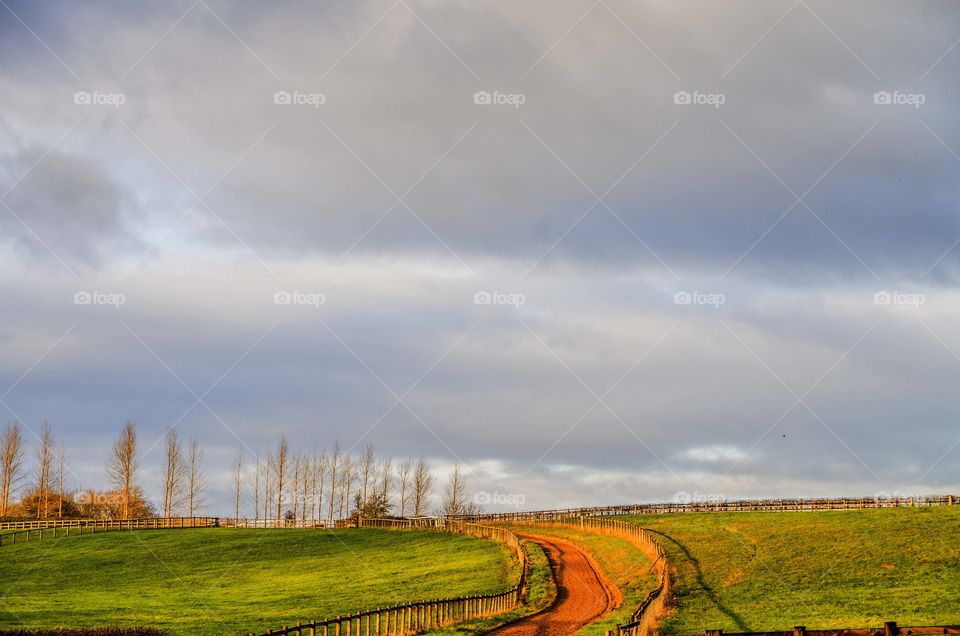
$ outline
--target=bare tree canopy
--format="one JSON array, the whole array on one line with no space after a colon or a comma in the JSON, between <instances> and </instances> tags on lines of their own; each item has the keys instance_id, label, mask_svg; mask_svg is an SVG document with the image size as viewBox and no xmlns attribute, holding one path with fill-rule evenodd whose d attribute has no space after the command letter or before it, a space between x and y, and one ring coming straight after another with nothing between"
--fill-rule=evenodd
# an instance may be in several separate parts
<instances>
[{"instance_id":1,"label":"bare tree canopy","mask_svg":"<svg viewBox=\"0 0 960 636\"><path fill-rule=\"evenodd\" d=\"M466 495L466 481L459 465L456 465L450 475L444 494L442 505L442 513L446 516L454 516L466 513L468 505Z\"/></svg>"},{"instance_id":2,"label":"bare tree canopy","mask_svg":"<svg viewBox=\"0 0 960 636\"><path fill-rule=\"evenodd\" d=\"M134 491L137 487L135 482L139 465L139 460L137 456L137 446L135 426L132 422L127 422L124 427L119 438L115 441L107 465L107 474L110 481L121 496L121 503L120 510L122 518L129 518Z\"/></svg>"},{"instance_id":3,"label":"bare tree canopy","mask_svg":"<svg viewBox=\"0 0 960 636\"><path fill-rule=\"evenodd\" d=\"M184 486L184 476L186 469L181 446L176 430L171 428L166 434L165 461L162 473L163 498L162 513L164 517L173 517L180 507Z\"/></svg>"},{"instance_id":4,"label":"bare tree canopy","mask_svg":"<svg viewBox=\"0 0 960 636\"><path fill-rule=\"evenodd\" d=\"M190 444L187 460L187 474L186 479L188 516L193 517L199 513L205 502L205 493L207 488L206 473L204 455L197 440L193 439Z\"/></svg>"},{"instance_id":5,"label":"bare tree canopy","mask_svg":"<svg viewBox=\"0 0 960 636\"><path fill-rule=\"evenodd\" d=\"M55 457L55 444L52 432L47 422L44 422L41 427L39 444L36 451L36 485L37 507L36 514L37 518L47 518L49 514Z\"/></svg>"},{"instance_id":6,"label":"bare tree canopy","mask_svg":"<svg viewBox=\"0 0 960 636\"><path fill-rule=\"evenodd\" d=\"M435 479L431 473L429 468L423 458L419 458L414 472L413 481L413 491L412 496L413 516L423 516L427 514L430 506L430 499Z\"/></svg>"},{"instance_id":7,"label":"bare tree canopy","mask_svg":"<svg viewBox=\"0 0 960 636\"><path fill-rule=\"evenodd\" d=\"M23 461L26 448L21 428L18 422L7 425L0 437L0 516L6 515L10 506L12 497L19 483L23 477Z\"/></svg>"}]
</instances>

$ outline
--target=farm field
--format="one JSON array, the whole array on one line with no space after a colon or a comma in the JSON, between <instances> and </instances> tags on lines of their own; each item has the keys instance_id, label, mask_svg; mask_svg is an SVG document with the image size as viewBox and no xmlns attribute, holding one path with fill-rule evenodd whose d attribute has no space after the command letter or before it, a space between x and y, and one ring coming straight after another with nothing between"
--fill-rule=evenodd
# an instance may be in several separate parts
<instances>
[{"instance_id":1,"label":"farm field","mask_svg":"<svg viewBox=\"0 0 960 636\"><path fill-rule=\"evenodd\" d=\"M173 634L220 634L264 630L304 620L322 618L402 601L498 591L512 584L518 573L507 549L497 543L452 534L365 529L336 531L207 529L197 530L120 532L3 547L0 574L6 590L0 608L0 628L24 627L147 626L169 629Z\"/></svg>"},{"instance_id":2,"label":"farm field","mask_svg":"<svg viewBox=\"0 0 960 636\"><path fill-rule=\"evenodd\" d=\"M663 625L664 634L694 634L710 628L731 631L785 630L801 624L811 629L878 626L889 619L903 625L960 625L960 507L933 507L927 508L817 512L712 513L635 516L627 519L661 534L659 539L676 571L675 590L679 606Z\"/></svg>"}]
</instances>

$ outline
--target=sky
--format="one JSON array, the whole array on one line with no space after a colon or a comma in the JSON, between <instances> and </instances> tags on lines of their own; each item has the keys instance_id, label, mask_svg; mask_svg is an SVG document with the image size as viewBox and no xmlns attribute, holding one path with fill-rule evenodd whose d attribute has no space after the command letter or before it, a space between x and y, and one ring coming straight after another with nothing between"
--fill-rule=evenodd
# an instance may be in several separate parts
<instances>
[{"instance_id":1,"label":"sky","mask_svg":"<svg viewBox=\"0 0 960 636\"><path fill-rule=\"evenodd\" d=\"M960 374L960 213L960 16L952 2L690 0L235 2L204 0L149 3L1 0L0 28L0 419L23 422L31 439L45 420L65 446L73 486L106 487L104 462L124 422L135 421L141 443L141 484L157 498L163 434L171 427L204 447L210 476L209 513L232 511L228 476L234 455L264 453L283 432L297 449L375 446L381 456L423 456L443 475L458 463L489 510L789 496L886 496L959 491L957 385Z\"/></svg>"}]
</instances>

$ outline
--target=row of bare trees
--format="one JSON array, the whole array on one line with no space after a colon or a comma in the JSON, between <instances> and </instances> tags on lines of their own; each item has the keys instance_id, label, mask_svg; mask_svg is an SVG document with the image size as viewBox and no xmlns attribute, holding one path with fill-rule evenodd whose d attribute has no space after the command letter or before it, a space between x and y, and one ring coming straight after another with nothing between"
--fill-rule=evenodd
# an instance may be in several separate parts
<instances>
[{"instance_id":1,"label":"row of bare trees","mask_svg":"<svg viewBox=\"0 0 960 636\"><path fill-rule=\"evenodd\" d=\"M255 457L249 476L246 480L242 453L234 462L232 476L234 515L241 518L245 509L252 510L253 519L284 519L306 524L332 524L334 520L360 515L367 518L390 516L424 516L435 512L446 515L469 514L477 510L469 500L465 475L459 466L455 467L444 491L440 508L433 509L433 497L436 479L424 458L411 458L397 464L391 457L378 458L373 445L367 445L358 456L344 452L338 441L330 451L314 448L309 451L294 451L282 434L275 451ZM247 487L250 491L250 509L243 506Z\"/></svg>"},{"instance_id":2,"label":"row of bare trees","mask_svg":"<svg viewBox=\"0 0 960 636\"><path fill-rule=\"evenodd\" d=\"M445 515L468 514L477 510L469 501L465 476L459 465L453 469L437 509L433 505L436 479L424 458L411 458L396 464L391 457L378 457L372 444L356 455L344 451L338 441L329 452L315 447L308 451L293 449L282 434L275 451L247 460L242 452L237 455L231 470L233 516L251 516L255 519L284 519L305 524L332 524L334 520L361 515L365 517ZM148 501L140 484L140 452L135 424L128 422L112 445L105 469L112 490L101 492L68 492L65 487L66 453L57 445L50 427L44 422L37 437L32 481L19 502L14 495L28 477L26 463L27 445L22 426L9 424L0 435L0 516L102 516L128 518L159 514L165 517L198 516L204 512L209 486L203 450L194 438L184 446L174 428L167 431L160 477L161 504L155 509Z\"/></svg>"},{"instance_id":3,"label":"row of bare trees","mask_svg":"<svg viewBox=\"0 0 960 636\"><path fill-rule=\"evenodd\" d=\"M40 518L64 515L66 497L65 488L66 455L62 446L58 448L49 425L45 421L39 432L33 483L20 503L21 512ZM15 501L14 495L27 475L25 464L27 445L22 427L16 422L7 426L0 435L0 517L8 515Z\"/></svg>"}]
</instances>

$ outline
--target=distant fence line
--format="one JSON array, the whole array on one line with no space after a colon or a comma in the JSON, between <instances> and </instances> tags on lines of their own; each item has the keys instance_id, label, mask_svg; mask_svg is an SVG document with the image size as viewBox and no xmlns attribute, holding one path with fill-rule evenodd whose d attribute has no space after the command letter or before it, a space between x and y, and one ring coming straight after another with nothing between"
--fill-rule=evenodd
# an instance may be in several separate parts
<instances>
[{"instance_id":1,"label":"distant fence line","mask_svg":"<svg viewBox=\"0 0 960 636\"><path fill-rule=\"evenodd\" d=\"M651 532L634 524L615 519L603 518L590 518L581 516L572 518L556 518L548 520L522 520L521 523L535 526L569 528L592 533L618 537L626 540L640 549L651 562L651 569L656 569L658 582L656 589L650 591L641 604L634 612L629 623L617 625L614 632L619 636L650 636L656 632L660 619L665 615L671 594L671 577L670 568L665 552L656 540Z\"/></svg>"},{"instance_id":2,"label":"distant fence line","mask_svg":"<svg viewBox=\"0 0 960 636\"><path fill-rule=\"evenodd\" d=\"M803 511L846 510L935 506L949 506L960 502L960 498L952 494L918 497L887 497L800 499L779 499L668 503L626 504L622 505L529 511L489 513L460 517L464 519L483 521L510 521L532 519L550 519L566 517L586 517L705 512Z\"/></svg>"},{"instance_id":3,"label":"distant fence line","mask_svg":"<svg viewBox=\"0 0 960 636\"><path fill-rule=\"evenodd\" d=\"M114 520L84 520L78 523L60 524L32 527L12 532L0 533L0 546L63 537L117 531L175 529L204 528L217 527L217 518L197 517L181 517L179 518L157 518Z\"/></svg>"},{"instance_id":4,"label":"distant fence line","mask_svg":"<svg viewBox=\"0 0 960 636\"><path fill-rule=\"evenodd\" d=\"M419 530L457 533L501 542L511 549L521 564L521 570L517 583L507 590L491 594L464 596L433 600L426 600L367 610L344 616L298 624L264 632L260 636L275 636L295 634L299 636L400 636L418 633L474 619L498 615L512 610L522 604L527 579L528 563L518 537L505 528L487 526L460 521L437 518L417 519L359 519L357 525L361 527L401 530Z\"/></svg>"},{"instance_id":5,"label":"distant fence line","mask_svg":"<svg viewBox=\"0 0 960 636\"><path fill-rule=\"evenodd\" d=\"M808 630L802 626L795 627L791 630L783 631L743 632L725 632L721 630L705 630L705 636L924 636L948 634L960 634L960 626L926 626L898 627L896 622L885 622L882 628L852 628L820 630Z\"/></svg>"}]
</instances>

